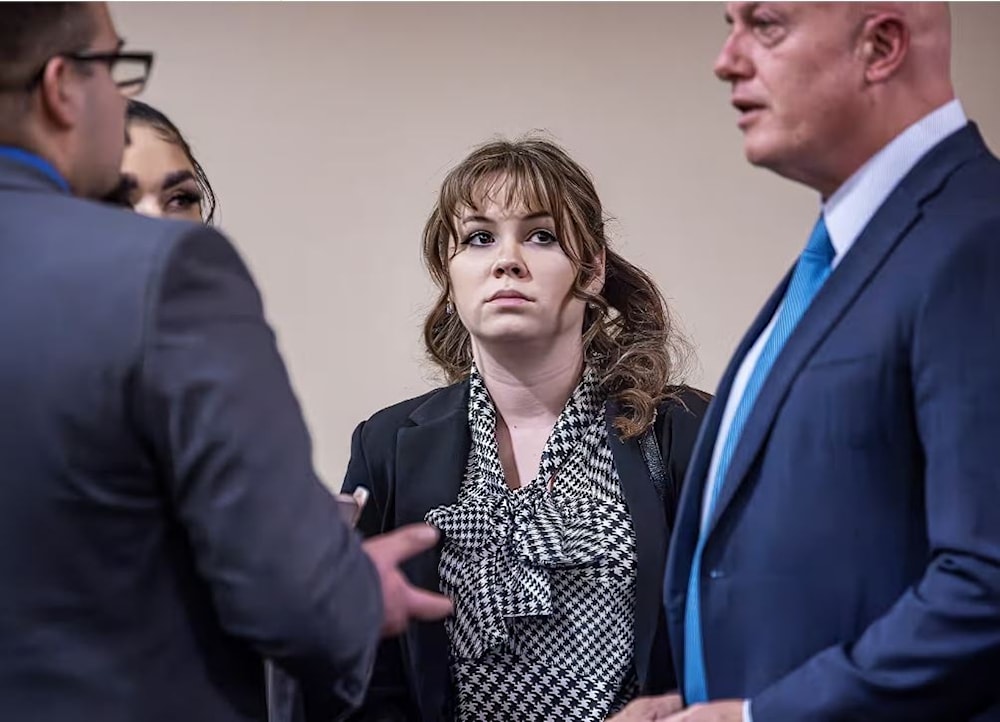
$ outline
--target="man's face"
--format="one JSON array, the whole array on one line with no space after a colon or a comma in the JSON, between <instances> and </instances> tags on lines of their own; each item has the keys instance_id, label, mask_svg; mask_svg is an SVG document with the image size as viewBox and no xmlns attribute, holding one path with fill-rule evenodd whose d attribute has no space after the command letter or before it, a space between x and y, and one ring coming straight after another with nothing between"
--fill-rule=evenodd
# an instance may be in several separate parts
<instances>
[{"instance_id":1,"label":"man's face","mask_svg":"<svg viewBox=\"0 0 1000 722\"><path fill-rule=\"evenodd\" d=\"M83 110L78 131L79 176L77 194L90 197L102 197L117 186L125 139L125 99L113 81L107 63L93 62L80 75L79 82L84 84ZM88 50L94 52L115 52L119 47L121 42L116 32L106 5L102 3L89 6L96 19L97 32Z\"/></svg>"},{"instance_id":2,"label":"man's face","mask_svg":"<svg viewBox=\"0 0 1000 722\"><path fill-rule=\"evenodd\" d=\"M730 31L715 63L715 74L732 87L732 103L739 112L738 125L744 135L744 148L748 161L814 187L837 166L838 155L852 139L852 132L863 111L863 65L855 51L856 29L851 11L841 3L750 3L731 3L726 7Z\"/></svg>"}]
</instances>

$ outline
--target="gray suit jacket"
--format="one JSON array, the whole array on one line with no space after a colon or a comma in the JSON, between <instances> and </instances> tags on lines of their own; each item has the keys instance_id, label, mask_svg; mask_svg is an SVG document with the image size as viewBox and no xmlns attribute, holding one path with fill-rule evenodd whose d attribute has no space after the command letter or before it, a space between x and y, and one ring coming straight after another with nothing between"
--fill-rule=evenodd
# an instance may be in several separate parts
<instances>
[{"instance_id":1,"label":"gray suit jacket","mask_svg":"<svg viewBox=\"0 0 1000 722\"><path fill-rule=\"evenodd\" d=\"M266 655L302 681L309 705L328 719L360 702L370 672L381 615L380 593L374 569L313 472L308 433L253 282L232 246L217 232L195 224L155 221L66 195L50 178L26 165L0 157L0 643L0 718L13 720L192 721L232 722L267 718L261 658Z\"/></svg>"}]
</instances>

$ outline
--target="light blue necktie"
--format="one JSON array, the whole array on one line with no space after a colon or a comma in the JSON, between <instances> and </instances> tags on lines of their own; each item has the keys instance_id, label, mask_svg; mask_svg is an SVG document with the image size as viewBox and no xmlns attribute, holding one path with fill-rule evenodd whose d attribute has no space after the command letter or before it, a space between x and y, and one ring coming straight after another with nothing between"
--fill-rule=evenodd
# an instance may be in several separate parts
<instances>
[{"instance_id":1,"label":"light blue necktie","mask_svg":"<svg viewBox=\"0 0 1000 722\"><path fill-rule=\"evenodd\" d=\"M815 295L830 273L834 252L824 220L821 214L794 270L772 331L751 374L738 405L721 453L717 473L711 483L708 506L702 517L705 521L702 526L692 563L685 608L684 631L684 696L688 704L708 701L701 627L700 591L701 561L708 528L737 444L760 390L781 350Z\"/></svg>"}]
</instances>

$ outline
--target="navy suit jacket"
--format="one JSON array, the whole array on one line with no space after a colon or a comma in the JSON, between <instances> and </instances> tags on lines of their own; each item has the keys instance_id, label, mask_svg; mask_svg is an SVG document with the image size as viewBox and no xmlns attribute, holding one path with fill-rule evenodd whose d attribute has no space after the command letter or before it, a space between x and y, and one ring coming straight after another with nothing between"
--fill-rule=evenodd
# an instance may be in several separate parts
<instances>
[{"instance_id":1,"label":"navy suit jacket","mask_svg":"<svg viewBox=\"0 0 1000 722\"><path fill-rule=\"evenodd\" d=\"M700 582L707 683L710 698L751 698L755 722L1000 720L997 691L1000 678L1000 165L971 123L933 148L892 192L814 299L773 366L740 439L709 526ZM685 485L668 566L666 598L676 668L683 674L683 618L689 571L698 534L702 495L721 416L739 363L772 316L784 292L787 276L751 327L725 373L698 442Z\"/></svg>"},{"instance_id":2,"label":"navy suit jacket","mask_svg":"<svg viewBox=\"0 0 1000 722\"><path fill-rule=\"evenodd\" d=\"M374 534L421 520L431 509L456 502L463 479L471 443L468 421L469 382L462 382L382 410L356 428L344 491L364 485L373 494L358 523L364 534ZM607 426L613 456L636 535L637 564L634 663L643 694L662 692L675 686L672 670L659 661L669 656L661 600L661 589L670 532L662 505L636 438L623 443L612 424L616 412L613 404L607 406ZM357 717L361 720L418 720L436 722L453 718L448 642L443 622L413 624L404 636L382 643L368 696ZM654 431L666 472L678 485L684 477L694 441L707 405L706 395L686 388L660 406ZM439 548L410 560L405 570L414 584L439 592Z\"/></svg>"},{"instance_id":3,"label":"navy suit jacket","mask_svg":"<svg viewBox=\"0 0 1000 722\"><path fill-rule=\"evenodd\" d=\"M268 656L302 679L308 703L331 717L361 700L373 657L381 618L381 597L374 569L313 472L309 437L253 282L232 246L219 233L200 225L154 220L66 195L44 172L0 157L0 713L3 720L120 722L198 720L237 722L266 719L262 656Z\"/></svg>"}]
</instances>

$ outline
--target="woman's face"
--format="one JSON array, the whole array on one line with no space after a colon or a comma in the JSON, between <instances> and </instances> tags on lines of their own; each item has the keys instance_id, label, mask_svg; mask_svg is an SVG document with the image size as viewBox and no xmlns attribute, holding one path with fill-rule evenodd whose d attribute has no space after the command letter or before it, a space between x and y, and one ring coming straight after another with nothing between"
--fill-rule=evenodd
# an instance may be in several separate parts
<instances>
[{"instance_id":1,"label":"woman's face","mask_svg":"<svg viewBox=\"0 0 1000 722\"><path fill-rule=\"evenodd\" d=\"M461 321L476 342L546 342L569 336L580 337L586 304L572 294L577 272L574 262L566 255L557 238L554 220L548 212L534 213L522 207L506 208L486 198L477 209L461 209L456 220L458 239L452 243L449 271L454 304ZM496 196L503 198L503 189Z\"/></svg>"},{"instance_id":2,"label":"woman's face","mask_svg":"<svg viewBox=\"0 0 1000 722\"><path fill-rule=\"evenodd\" d=\"M125 148L122 165L123 180L126 186L129 203L135 211L148 216L197 221L202 221L201 208L203 194L196 181L194 169L181 147L165 139L161 132L143 123L132 122L128 127L129 143Z\"/></svg>"}]
</instances>

